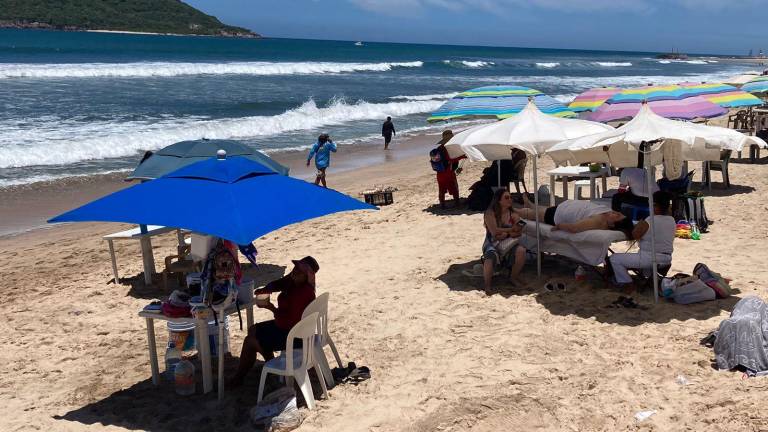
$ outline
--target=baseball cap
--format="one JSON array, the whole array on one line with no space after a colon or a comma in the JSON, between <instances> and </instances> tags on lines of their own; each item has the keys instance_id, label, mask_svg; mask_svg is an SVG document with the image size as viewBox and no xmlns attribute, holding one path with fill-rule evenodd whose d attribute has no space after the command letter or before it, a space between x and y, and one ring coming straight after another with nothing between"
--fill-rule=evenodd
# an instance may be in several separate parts
<instances>
[{"instance_id":1,"label":"baseball cap","mask_svg":"<svg viewBox=\"0 0 768 432\"><path fill-rule=\"evenodd\" d=\"M315 259L311 256L307 256L299 260L292 260L292 261L296 266L298 263L302 263L308 265L315 273L319 271L319 265Z\"/></svg>"}]
</instances>

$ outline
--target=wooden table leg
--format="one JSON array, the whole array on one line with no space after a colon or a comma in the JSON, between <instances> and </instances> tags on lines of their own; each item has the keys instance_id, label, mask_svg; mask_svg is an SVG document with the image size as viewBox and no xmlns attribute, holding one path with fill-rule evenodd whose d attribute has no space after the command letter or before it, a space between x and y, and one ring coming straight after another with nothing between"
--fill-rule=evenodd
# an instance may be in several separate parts
<instances>
[{"instance_id":1,"label":"wooden table leg","mask_svg":"<svg viewBox=\"0 0 768 432\"><path fill-rule=\"evenodd\" d=\"M150 363L152 374L152 381L155 386L159 385L160 381L158 361L154 328L154 320L148 317L146 318L147 333L149 354L150 358Z\"/></svg>"},{"instance_id":2,"label":"wooden table leg","mask_svg":"<svg viewBox=\"0 0 768 432\"><path fill-rule=\"evenodd\" d=\"M113 242L113 240L109 238L108 243L110 254L114 278L114 283L117 284L119 283L119 278L117 266L116 261L116 257Z\"/></svg>"},{"instance_id":3,"label":"wooden table leg","mask_svg":"<svg viewBox=\"0 0 768 432\"><path fill-rule=\"evenodd\" d=\"M562 176L563 188L563 196L564 200L568 200L568 191L569 193L568 186L568 176Z\"/></svg>"},{"instance_id":4,"label":"wooden table leg","mask_svg":"<svg viewBox=\"0 0 768 432\"><path fill-rule=\"evenodd\" d=\"M590 176L590 200L594 200L596 197L596 180L594 176Z\"/></svg>"},{"instance_id":5,"label":"wooden table leg","mask_svg":"<svg viewBox=\"0 0 768 432\"><path fill-rule=\"evenodd\" d=\"M247 307L246 311L247 325L246 332L250 327L254 325L254 317L253 306L252 304Z\"/></svg>"},{"instance_id":6,"label":"wooden table leg","mask_svg":"<svg viewBox=\"0 0 768 432\"><path fill-rule=\"evenodd\" d=\"M550 207L555 206L556 199L555 195L555 175L550 175L550 201L549 205ZM536 194L539 191L535 191ZM541 206L544 203L540 203Z\"/></svg>"},{"instance_id":7,"label":"wooden table leg","mask_svg":"<svg viewBox=\"0 0 768 432\"><path fill-rule=\"evenodd\" d=\"M155 272L155 268L154 257L153 255L151 241L149 237L143 237L140 241L141 245L143 261L144 277L146 285L152 285L152 277Z\"/></svg>"},{"instance_id":8,"label":"wooden table leg","mask_svg":"<svg viewBox=\"0 0 768 432\"><path fill-rule=\"evenodd\" d=\"M602 176L601 175L602 181L602 191L603 197L607 190L607 173L604 172Z\"/></svg>"},{"instance_id":9,"label":"wooden table leg","mask_svg":"<svg viewBox=\"0 0 768 432\"><path fill-rule=\"evenodd\" d=\"M211 356L208 332L208 324L206 320L196 320L196 329L198 344L198 349L201 362L203 381L203 393L209 393L212 389L212 379Z\"/></svg>"}]
</instances>

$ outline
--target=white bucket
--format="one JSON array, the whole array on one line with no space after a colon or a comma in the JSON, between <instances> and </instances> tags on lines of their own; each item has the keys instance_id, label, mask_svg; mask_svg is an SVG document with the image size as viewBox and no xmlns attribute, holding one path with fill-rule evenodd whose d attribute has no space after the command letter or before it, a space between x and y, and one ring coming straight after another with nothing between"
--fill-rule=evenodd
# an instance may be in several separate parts
<instances>
[{"instance_id":1,"label":"white bucket","mask_svg":"<svg viewBox=\"0 0 768 432\"><path fill-rule=\"evenodd\" d=\"M169 341L173 341L177 348L182 352L191 350L196 346L195 335L195 323L181 323L167 322L168 336Z\"/></svg>"}]
</instances>

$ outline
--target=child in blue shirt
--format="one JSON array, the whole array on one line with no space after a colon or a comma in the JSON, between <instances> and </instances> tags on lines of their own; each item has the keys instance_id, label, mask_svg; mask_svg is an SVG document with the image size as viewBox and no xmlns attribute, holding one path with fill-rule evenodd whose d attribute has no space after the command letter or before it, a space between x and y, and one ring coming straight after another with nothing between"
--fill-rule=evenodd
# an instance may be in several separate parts
<instances>
[{"instance_id":1,"label":"child in blue shirt","mask_svg":"<svg viewBox=\"0 0 768 432\"><path fill-rule=\"evenodd\" d=\"M322 186L327 188L326 179L326 170L330 164L330 152L337 152L337 146L330 138L328 134L322 134L318 137L318 141L312 146L307 159L307 166L309 166L312 159L314 157L317 170L315 185L322 183Z\"/></svg>"}]
</instances>

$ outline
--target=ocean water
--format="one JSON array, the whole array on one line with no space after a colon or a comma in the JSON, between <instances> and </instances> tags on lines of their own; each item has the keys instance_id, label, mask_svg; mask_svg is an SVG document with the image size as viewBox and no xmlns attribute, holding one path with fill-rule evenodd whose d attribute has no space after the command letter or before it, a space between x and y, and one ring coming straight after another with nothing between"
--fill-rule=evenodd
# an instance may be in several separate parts
<instances>
[{"instance_id":1,"label":"ocean water","mask_svg":"<svg viewBox=\"0 0 768 432\"><path fill-rule=\"evenodd\" d=\"M266 152L306 149L320 132L327 132L341 145L378 145L379 126L386 116L392 116L400 134L412 134L446 127L426 124L427 115L459 91L484 85L509 84L533 87L564 101L589 88L608 85L627 86L694 81L716 81L756 67L715 59L676 61L654 59L651 53L365 43L360 47L351 42L278 39L235 39L0 29L0 187L71 176L111 172L133 168L144 150L155 150L178 141L204 138L235 139Z\"/></svg>"}]
</instances>

